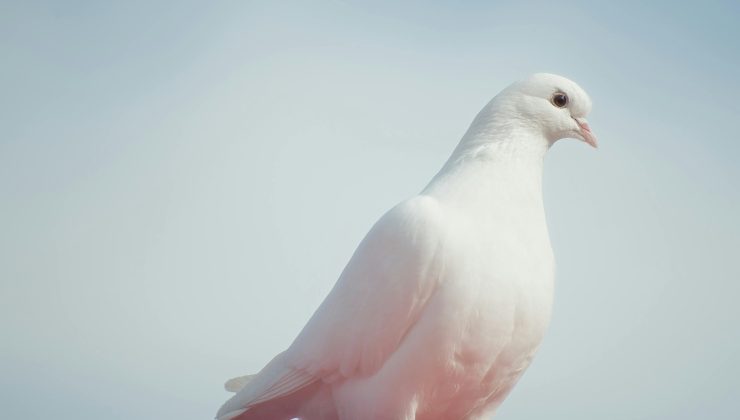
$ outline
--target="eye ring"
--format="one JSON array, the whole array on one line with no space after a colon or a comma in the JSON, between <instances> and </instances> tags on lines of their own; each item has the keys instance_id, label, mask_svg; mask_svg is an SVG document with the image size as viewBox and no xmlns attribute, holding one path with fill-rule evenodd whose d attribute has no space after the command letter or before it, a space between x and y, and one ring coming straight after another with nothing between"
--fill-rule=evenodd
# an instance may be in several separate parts
<instances>
[{"instance_id":1,"label":"eye ring","mask_svg":"<svg viewBox=\"0 0 740 420\"><path fill-rule=\"evenodd\" d=\"M569 101L568 97L565 93L561 92L558 92L554 93L551 99L551 103L555 106L559 108L563 108L567 106Z\"/></svg>"}]
</instances>

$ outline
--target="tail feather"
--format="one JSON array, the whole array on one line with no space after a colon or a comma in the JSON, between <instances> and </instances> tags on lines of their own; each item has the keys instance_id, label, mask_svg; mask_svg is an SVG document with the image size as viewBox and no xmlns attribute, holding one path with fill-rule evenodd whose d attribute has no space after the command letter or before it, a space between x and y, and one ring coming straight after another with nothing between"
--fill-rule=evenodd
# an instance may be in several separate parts
<instances>
[{"instance_id":1,"label":"tail feather","mask_svg":"<svg viewBox=\"0 0 740 420\"><path fill-rule=\"evenodd\" d=\"M244 388L244 386L252 380L256 375L252 374L253 375L246 375L229 379L224 385L225 390L227 391L236 393L237 392Z\"/></svg>"},{"instance_id":2,"label":"tail feather","mask_svg":"<svg viewBox=\"0 0 740 420\"><path fill-rule=\"evenodd\" d=\"M217 420L287 420L297 418L304 420L338 420L338 416L332 400L330 388L319 381L299 389L292 393L244 408L235 410L221 415Z\"/></svg>"},{"instance_id":3,"label":"tail feather","mask_svg":"<svg viewBox=\"0 0 740 420\"><path fill-rule=\"evenodd\" d=\"M215 419L218 420L230 420L234 419L248 410L246 409L239 409L219 416Z\"/></svg>"},{"instance_id":4,"label":"tail feather","mask_svg":"<svg viewBox=\"0 0 740 420\"><path fill-rule=\"evenodd\" d=\"M315 383L321 383L321 379L303 370L292 368L285 362L286 354L281 352L256 375L250 375L229 380L225 385L227 390L236 391L235 395L223 404L217 415L218 420L228 420L238 418L252 417L253 412L265 410L271 412L275 410L288 412L294 410L299 401L294 394L291 398L285 398ZM274 417L270 416L256 417L265 419Z\"/></svg>"}]
</instances>

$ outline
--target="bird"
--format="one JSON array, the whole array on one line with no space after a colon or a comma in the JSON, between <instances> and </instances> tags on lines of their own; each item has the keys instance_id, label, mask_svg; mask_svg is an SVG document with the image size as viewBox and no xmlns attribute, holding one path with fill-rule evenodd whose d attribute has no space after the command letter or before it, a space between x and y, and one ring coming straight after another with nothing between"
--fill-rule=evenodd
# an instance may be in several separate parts
<instances>
[{"instance_id":1,"label":"bird","mask_svg":"<svg viewBox=\"0 0 740 420\"><path fill-rule=\"evenodd\" d=\"M547 150L562 138L575 138L597 148L597 140L585 118L591 109L591 98L578 84L562 76L539 72L514 83L502 90L478 113L444 165L420 193L394 206L378 220L360 243L332 289L290 346L271 360L259 373L232 379L225 384L226 389L237 393L218 410L217 420L285 419L318 420L399 420L480 419L492 417L532 361L550 321L553 301L555 263L547 228L542 192L543 162Z\"/></svg>"}]
</instances>

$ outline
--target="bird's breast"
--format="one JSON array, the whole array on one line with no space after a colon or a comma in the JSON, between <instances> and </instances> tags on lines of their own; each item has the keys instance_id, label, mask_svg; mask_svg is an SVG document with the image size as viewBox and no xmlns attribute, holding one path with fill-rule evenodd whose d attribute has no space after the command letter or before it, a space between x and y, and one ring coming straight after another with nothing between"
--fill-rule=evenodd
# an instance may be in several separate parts
<instances>
[{"instance_id":1,"label":"bird's breast","mask_svg":"<svg viewBox=\"0 0 740 420\"><path fill-rule=\"evenodd\" d=\"M446 262L439 297L441 324L455 327L451 334L454 349L453 360L463 371L466 367L475 366L475 374L486 375L501 357L511 358L513 354L530 355L539 344L549 322L552 304L554 272L554 261L544 220L530 219L500 224L486 224L464 223L453 236L445 253Z\"/></svg>"}]
</instances>

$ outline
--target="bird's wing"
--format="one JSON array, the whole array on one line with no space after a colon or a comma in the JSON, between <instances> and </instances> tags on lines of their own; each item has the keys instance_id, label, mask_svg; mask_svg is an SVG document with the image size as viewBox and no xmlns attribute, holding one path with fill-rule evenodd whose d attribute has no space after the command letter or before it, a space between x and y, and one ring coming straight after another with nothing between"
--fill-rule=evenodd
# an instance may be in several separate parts
<instances>
[{"instance_id":1,"label":"bird's wing","mask_svg":"<svg viewBox=\"0 0 740 420\"><path fill-rule=\"evenodd\" d=\"M344 377L371 373L377 370L397 347L404 335L414 323L438 284L441 262L440 254L443 234L442 212L436 200L430 197L418 196L396 206L379 220L361 243L331 292L289 349L294 355L296 366L322 377L338 374Z\"/></svg>"},{"instance_id":2,"label":"bird's wing","mask_svg":"<svg viewBox=\"0 0 740 420\"><path fill-rule=\"evenodd\" d=\"M426 196L417 196L398 205L383 216L373 227L361 243L330 293L311 318L289 349L279 355L218 411L220 416L233 412L237 415L244 409L266 401L288 395L318 380L329 381L361 375L367 375L377 371L398 346L406 333L413 326L438 284L443 263L440 257L445 233L442 212L436 200Z\"/></svg>"}]
</instances>

